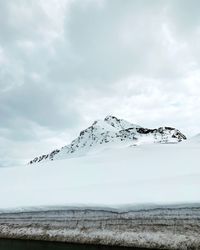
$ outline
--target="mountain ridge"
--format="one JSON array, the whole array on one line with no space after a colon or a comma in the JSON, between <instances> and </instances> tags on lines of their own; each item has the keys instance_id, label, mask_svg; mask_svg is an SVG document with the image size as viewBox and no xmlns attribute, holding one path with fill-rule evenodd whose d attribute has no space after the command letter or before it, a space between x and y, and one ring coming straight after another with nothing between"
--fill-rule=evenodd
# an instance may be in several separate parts
<instances>
[{"instance_id":1,"label":"mountain ridge","mask_svg":"<svg viewBox=\"0 0 200 250\"><path fill-rule=\"evenodd\" d=\"M51 153L42 155L31 160L28 164L32 164L52 160L58 159L71 158L85 155L92 150L95 150L95 148L104 146L108 144L122 145L123 144L131 146L132 145L138 145L146 143L177 143L187 139L185 135L181 133L178 129L170 127L160 127L156 129L151 129L142 127L111 115L109 115L102 120L98 120L94 121L92 125L80 132L79 136L68 145L65 146L60 149L54 149Z\"/></svg>"}]
</instances>

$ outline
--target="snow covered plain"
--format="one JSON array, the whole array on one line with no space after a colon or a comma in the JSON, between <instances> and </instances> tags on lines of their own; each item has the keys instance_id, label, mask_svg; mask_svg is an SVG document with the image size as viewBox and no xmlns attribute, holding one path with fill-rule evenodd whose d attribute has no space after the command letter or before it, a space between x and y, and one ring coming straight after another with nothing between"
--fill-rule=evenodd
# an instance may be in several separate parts
<instances>
[{"instance_id":1,"label":"snow covered plain","mask_svg":"<svg viewBox=\"0 0 200 250\"><path fill-rule=\"evenodd\" d=\"M89 152L86 156L61 160L49 161L23 167L0 169L0 237L23 238L89 243L172 249L199 249L200 245L200 178L199 155L200 150L199 137L176 144L143 144L138 146L121 144L113 148L110 144L99 149ZM56 215L50 212L55 211Z\"/></svg>"},{"instance_id":2,"label":"snow covered plain","mask_svg":"<svg viewBox=\"0 0 200 250\"><path fill-rule=\"evenodd\" d=\"M119 147L114 149L104 148L103 152L96 154L94 152L84 157L73 158L62 160L50 161L32 166L28 166L13 168L6 168L0 169L0 209L38 209L39 207L72 206L118 207L126 205L134 205L151 203L156 204L193 203L200 202L200 169L199 160L200 144L193 141L176 144L152 144L128 147Z\"/></svg>"}]
</instances>

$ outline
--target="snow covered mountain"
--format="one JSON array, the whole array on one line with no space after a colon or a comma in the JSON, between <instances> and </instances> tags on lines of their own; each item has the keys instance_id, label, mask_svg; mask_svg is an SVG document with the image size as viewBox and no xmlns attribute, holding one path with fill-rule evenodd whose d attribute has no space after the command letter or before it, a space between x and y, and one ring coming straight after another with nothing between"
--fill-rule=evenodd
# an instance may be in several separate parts
<instances>
[{"instance_id":1,"label":"snow covered mountain","mask_svg":"<svg viewBox=\"0 0 200 250\"><path fill-rule=\"evenodd\" d=\"M79 156L85 155L94 151L101 150L107 147L135 146L146 143L177 143L183 140L186 140L186 136L179 131L175 128L167 127L161 127L157 129L152 129L144 128L138 125L134 124L122 119L119 119L113 116L108 116L103 120L98 120L94 122L91 126L84 130L80 132L80 135L68 145L61 148L62 149L57 149L48 154L37 157L30 161L29 164L31 164L50 160L59 159L71 158Z\"/></svg>"}]
</instances>

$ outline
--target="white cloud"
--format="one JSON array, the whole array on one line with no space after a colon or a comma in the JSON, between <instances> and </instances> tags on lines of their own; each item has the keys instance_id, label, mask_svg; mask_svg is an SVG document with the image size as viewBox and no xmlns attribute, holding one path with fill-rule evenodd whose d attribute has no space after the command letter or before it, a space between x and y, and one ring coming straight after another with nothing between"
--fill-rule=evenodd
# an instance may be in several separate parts
<instances>
[{"instance_id":1,"label":"white cloud","mask_svg":"<svg viewBox=\"0 0 200 250\"><path fill-rule=\"evenodd\" d=\"M33 1L17 0L6 1L0 0L0 114L2 118L0 126L0 146L4 144L4 151L2 155L7 155L5 162L9 159L31 158L50 149L69 142L80 130L89 125L95 119L102 118L108 114L113 114L144 126L155 127L166 125L174 126L191 135L199 132L200 123L199 106L200 86L199 82L200 50L199 46L200 34L199 1L171 0L164 1L140 0L98 0L94 1L66 0Z\"/></svg>"}]
</instances>

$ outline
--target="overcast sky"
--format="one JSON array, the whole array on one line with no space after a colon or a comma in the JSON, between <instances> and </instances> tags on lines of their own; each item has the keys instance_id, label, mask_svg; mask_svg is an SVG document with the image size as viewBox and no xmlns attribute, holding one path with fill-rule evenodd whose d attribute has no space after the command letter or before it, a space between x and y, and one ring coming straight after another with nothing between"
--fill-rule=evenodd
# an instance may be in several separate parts
<instances>
[{"instance_id":1,"label":"overcast sky","mask_svg":"<svg viewBox=\"0 0 200 250\"><path fill-rule=\"evenodd\" d=\"M67 144L78 135L79 131L90 125L94 120L104 118L108 113L145 127L173 126L190 136L200 132L200 0L194 0L24 0L0 0L0 167L17 165L22 161L28 161L39 154L46 153L53 149Z\"/></svg>"}]
</instances>

